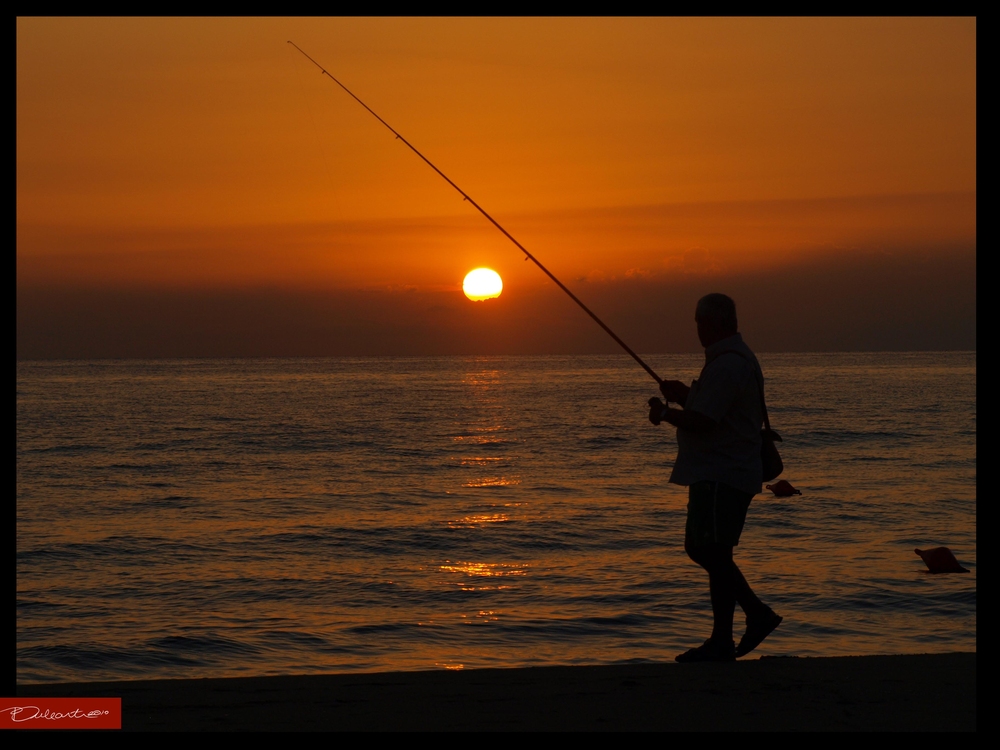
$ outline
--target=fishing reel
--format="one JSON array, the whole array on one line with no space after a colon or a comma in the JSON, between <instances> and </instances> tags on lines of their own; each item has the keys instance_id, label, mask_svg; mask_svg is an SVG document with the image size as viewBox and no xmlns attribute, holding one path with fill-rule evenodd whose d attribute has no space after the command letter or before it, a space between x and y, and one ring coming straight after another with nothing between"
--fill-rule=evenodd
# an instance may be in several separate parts
<instances>
[{"instance_id":1,"label":"fishing reel","mask_svg":"<svg viewBox=\"0 0 1000 750\"><path fill-rule=\"evenodd\" d=\"M649 419L652 424L659 425L662 421L662 417L668 407L659 397L651 397L648 402L650 408Z\"/></svg>"}]
</instances>

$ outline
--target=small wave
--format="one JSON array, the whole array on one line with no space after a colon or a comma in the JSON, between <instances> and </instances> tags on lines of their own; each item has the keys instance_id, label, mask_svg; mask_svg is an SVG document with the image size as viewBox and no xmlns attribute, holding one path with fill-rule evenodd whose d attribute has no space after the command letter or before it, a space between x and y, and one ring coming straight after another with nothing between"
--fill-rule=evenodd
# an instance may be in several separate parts
<instances>
[{"instance_id":1,"label":"small wave","mask_svg":"<svg viewBox=\"0 0 1000 750\"><path fill-rule=\"evenodd\" d=\"M39 448L20 448L20 451L26 454L70 454L100 452L108 450L105 446L91 445L57 445Z\"/></svg>"},{"instance_id":2,"label":"small wave","mask_svg":"<svg viewBox=\"0 0 1000 750\"><path fill-rule=\"evenodd\" d=\"M242 641L217 635L169 635L151 639L143 646L150 651L190 658L212 658L218 655L250 655L260 652L258 648Z\"/></svg>"}]
</instances>

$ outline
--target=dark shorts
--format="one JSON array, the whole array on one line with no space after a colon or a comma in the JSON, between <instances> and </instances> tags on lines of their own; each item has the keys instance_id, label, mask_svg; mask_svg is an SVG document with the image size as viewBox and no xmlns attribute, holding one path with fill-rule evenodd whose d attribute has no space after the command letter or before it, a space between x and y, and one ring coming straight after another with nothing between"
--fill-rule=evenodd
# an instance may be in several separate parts
<instances>
[{"instance_id":1,"label":"dark shorts","mask_svg":"<svg viewBox=\"0 0 1000 750\"><path fill-rule=\"evenodd\" d=\"M734 547L738 545L740 537L753 494L741 491L720 482L701 481L690 486L685 538L686 546L696 548L713 542Z\"/></svg>"}]
</instances>

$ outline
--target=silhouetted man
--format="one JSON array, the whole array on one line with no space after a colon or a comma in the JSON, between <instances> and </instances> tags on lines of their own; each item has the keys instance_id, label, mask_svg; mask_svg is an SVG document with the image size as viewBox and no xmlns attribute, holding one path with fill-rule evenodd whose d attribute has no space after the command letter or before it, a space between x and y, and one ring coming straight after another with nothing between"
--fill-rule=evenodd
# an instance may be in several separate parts
<instances>
[{"instance_id":1,"label":"silhouetted man","mask_svg":"<svg viewBox=\"0 0 1000 750\"><path fill-rule=\"evenodd\" d=\"M650 421L658 425L662 420L677 427L678 454L669 482L690 487L684 547L688 555L708 572L714 624L711 636L704 644L675 657L678 662L731 661L754 650L783 620L755 595L733 559L733 549L738 543L752 497L761 491L762 476L760 431L763 423L763 378L757 359L739 335L734 301L724 294L709 294L698 301L695 316L699 338L705 349L705 364L699 378L688 387L679 381L664 381L660 387L668 405L656 398L650 399ZM738 647L733 645L733 612L738 601L746 616L746 629ZM684 409L668 408L671 402L680 404Z\"/></svg>"}]
</instances>

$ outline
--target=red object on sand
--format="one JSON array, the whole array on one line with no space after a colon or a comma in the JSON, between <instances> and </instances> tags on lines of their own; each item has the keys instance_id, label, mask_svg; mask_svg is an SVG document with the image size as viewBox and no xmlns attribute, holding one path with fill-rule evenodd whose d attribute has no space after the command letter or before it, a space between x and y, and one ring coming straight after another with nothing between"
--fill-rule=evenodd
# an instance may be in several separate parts
<instances>
[{"instance_id":1,"label":"red object on sand","mask_svg":"<svg viewBox=\"0 0 1000 750\"><path fill-rule=\"evenodd\" d=\"M785 480L781 480L772 485L770 484L766 485L766 489L771 490L777 497L786 497L794 495L802 495L801 491L793 487L790 483Z\"/></svg>"},{"instance_id":2,"label":"red object on sand","mask_svg":"<svg viewBox=\"0 0 1000 750\"><path fill-rule=\"evenodd\" d=\"M945 547L939 547L927 550L914 549L915 553L921 557L927 565L930 573L970 572L969 570L961 566L949 548Z\"/></svg>"}]
</instances>

